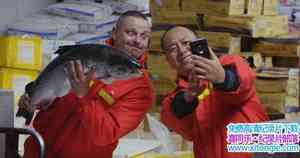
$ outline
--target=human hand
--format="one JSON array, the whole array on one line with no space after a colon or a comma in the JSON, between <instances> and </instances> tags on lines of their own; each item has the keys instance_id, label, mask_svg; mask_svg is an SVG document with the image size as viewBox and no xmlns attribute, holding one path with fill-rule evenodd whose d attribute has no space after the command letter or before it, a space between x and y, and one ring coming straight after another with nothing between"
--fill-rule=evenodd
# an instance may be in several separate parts
<instances>
[{"instance_id":1,"label":"human hand","mask_svg":"<svg viewBox=\"0 0 300 158\"><path fill-rule=\"evenodd\" d=\"M178 70L181 71L181 74L186 74L184 75L188 76L188 73L191 72L191 71L194 66L192 63L192 54L189 48L188 44L183 43L183 44L179 42L176 42L176 48L178 52L176 57L179 64L178 66L179 66Z\"/></svg>"},{"instance_id":2,"label":"human hand","mask_svg":"<svg viewBox=\"0 0 300 158\"><path fill-rule=\"evenodd\" d=\"M223 83L225 80L225 71L223 67L214 52L210 49L210 57L212 58L208 59L200 56L194 55L192 57L192 61L190 62L194 65L193 70L193 71L196 74L195 79L200 80L206 80L210 81L214 83Z\"/></svg>"},{"instance_id":3,"label":"human hand","mask_svg":"<svg viewBox=\"0 0 300 158\"><path fill-rule=\"evenodd\" d=\"M83 66L80 61L81 60L77 60L75 61L71 61L66 64L64 69L67 76L70 82L72 89L76 94L78 97L82 97L88 94L89 88L89 84L90 82L93 78L95 74L95 70L94 69L89 71L87 74L84 73Z\"/></svg>"},{"instance_id":4,"label":"human hand","mask_svg":"<svg viewBox=\"0 0 300 158\"><path fill-rule=\"evenodd\" d=\"M189 80L188 88L185 90L184 97L187 102L192 102L198 95L202 93L205 88L206 87L201 86L201 80L197 79L197 75L193 70L189 75L188 82Z\"/></svg>"},{"instance_id":5,"label":"human hand","mask_svg":"<svg viewBox=\"0 0 300 158\"><path fill-rule=\"evenodd\" d=\"M27 93L26 93L24 94L20 97L20 98L18 102L18 106L20 109L24 109L29 112L32 113L33 113L36 108L35 106L31 105L31 100Z\"/></svg>"}]
</instances>

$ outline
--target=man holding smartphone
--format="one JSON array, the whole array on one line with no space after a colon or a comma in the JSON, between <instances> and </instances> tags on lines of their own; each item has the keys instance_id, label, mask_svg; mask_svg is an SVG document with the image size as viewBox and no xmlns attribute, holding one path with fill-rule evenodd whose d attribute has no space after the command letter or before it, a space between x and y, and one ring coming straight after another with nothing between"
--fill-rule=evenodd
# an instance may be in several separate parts
<instances>
[{"instance_id":1,"label":"man holding smartphone","mask_svg":"<svg viewBox=\"0 0 300 158\"><path fill-rule=\"evenodd\" d=\"M238 56L225 55L219 58L214 53L207 45L205 39L198 39L195 33L184 27L174 27L165 32L161 40L162 49L166 51L166 57L171 67L177 71L178 78L177 83L177 88L166 96L162 103L162 107L161 119L170 129L180 134L185 138L193 141L194 145L195 158L250 158L252 154L246 153L233 153L227 152L226 144L227 130L226 126L230 123L250 123L268 120L267 116L257 97L254 84L255 74L244 60Z\"/></svg>"}]
</instances>

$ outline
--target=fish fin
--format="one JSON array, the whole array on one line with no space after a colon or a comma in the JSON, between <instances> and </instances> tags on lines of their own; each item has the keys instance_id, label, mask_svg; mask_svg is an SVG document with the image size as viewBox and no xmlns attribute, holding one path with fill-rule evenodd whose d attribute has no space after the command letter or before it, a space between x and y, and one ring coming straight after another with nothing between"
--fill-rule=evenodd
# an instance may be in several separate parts
<instances>
[{"instance_id":1,"label":"fish fin","mask_svg":"<svg viewBox=\"0 0 300 158\"><path fill-rule=\"evenodd\" d=\"M30 98L32 96L35 83L33 80L32 82L28 83L25 87L25 91L28 95Z\"/></svg>"},{"instance_id":2,"label":"fish fin","mask_svg":"<svg viewBox=\"0 0 300 158\"><path fill-rule=\"evenodd\" d=\"M17 113L16 116L19 117L24 117L26 119L25 124L28 125L29 125L32 119L33 119L34 113L35 112L30 112L23 108L20 108Z\"/></svg>"}]
</instances>

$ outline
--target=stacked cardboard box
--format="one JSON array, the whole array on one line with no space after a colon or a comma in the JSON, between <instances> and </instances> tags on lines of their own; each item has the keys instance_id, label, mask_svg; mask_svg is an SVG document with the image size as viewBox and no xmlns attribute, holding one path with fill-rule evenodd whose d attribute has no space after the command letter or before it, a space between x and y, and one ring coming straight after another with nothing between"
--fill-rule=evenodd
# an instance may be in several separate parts
<instances>
[{"instance_id":1,"label":"stacked cardboard box","mask_svg":"<svg viewBox=\"0 0 300 158\"><path fill-rule=\"evenodd\" d=\"M253 37L273 37L286 34L288 33L288 20L287 16L251 16L225 17L209 15L202 15L199 20L201 29L215 31L220 31L228 32L245 35Z\"/></svg>"},{"instance_id":2,"label":"stacked cardboard box","mask_svg":"<svg viewBox=\"0 0 300 158\"><path fill-rule=\"evenodd\" d=\"M151 34L151 40L150 47L150 51L154 53L157 52L162 52L161 47L161 40L160 42L162 35L163 37L163 32L164 34L165 30L161 30L159 31L153 31Z\"/></svg>"},{"instance_id":3,"label":"stacked cardboard box","mask_svg":"<svg viewBox=\"0 0 300 158\"><path fill-rule=\"evenodd\" d=\"M199 27L202 32L211 32L211 37L214 38L216 37L216 32L220 34L220 36L226 32L235 39L235 42L227 44L229 48L227 53L234 54L240 53L242 51L247 51L260 52L255 49L251 50L251 46L248 46L251 41L247 40L246 41L243 39L260 38L269 38L287 34L288 32L288 20L287 16L281 16L277 15L277 9L278 2L275 0L222 0L218 1L208 0L182 0L182 8L187 11L192 10L198 14L198 21ZM214 42L209 43L214 49ZM204 35L204 37L208 37Z\"/></svg>"},{"instance_id":4,"label":"stacked cardboard box","mask_svg":"<svg viewBox=\"0 0 300 158\"><path fill-rule=\"evenodd\" d=\"M178 24L196 25L196 16L195 12L188 12L182 11L181 6L180 8L181 0L167 0L161 1L162 3L161 5L157 4L155 0L150 0L150 8L152 17L152 21L153 25Z\"/></svg>"},{"instance_id":5,"label":"stacked cardboard box","mask_svg":"<svg viewBox=\"0 0 300 158\"><path fill-rule=\"evenodd\" d=\"M200 31L196 31L197 34L201 37L206 38L208 42L210 47L216 52L226 52L232 54L239 53L241 49L242 46L241 41L241 37L232 35L232 34L225 32Z\"/></svg>"},{"instance_id":6,"label":"stacked cardboard box","mask_svg":"<svg viewBox=\"0 0 300 158\"><path fill-rule=\"evenodd\" d=\"M201 37L205 37L208 41L209 45L217 53L221 53L238 54L244 56L243 52L260 52L264 61L259 61L255 60L255 67L260 67L269 68L274 66L283 67L287 65L296 65L294 64L286 64L286 62L276 62L275 57L286 57L289 62L289 58L298 58L300 53L299 42L298 38L291 38L288 34L288 16L278 15L277 11L278 1L276 0L210 0L177 0L172 2L167 0L160 6L155 5L153 0L151 4L153 20L153 25L161 24L191 24L179 18L175 23L171 20L166 18L164 22L157 20L159 16L164 17L179 17L185 15L190 14L189 19L194 19L194 16L197 15L197 23L200 30L195 30ZM269 113L284 113L285 105L285 99L288 93L285 89L287 82L287 74L273 73L268 73L265 72L258 74L258 81L256 82L258 94ZM153 37L151 49L156 52L160 51L160 38L163 32L155 30ZM153 71L158 68L159 67L153 68ZM160 14L163 12L167 14Z\"/></svg>"},{"instance_id":7,"label":"stacked cardboard box","mask_svg":"<svg viewBox=\"0 0 300 158\"><path fill-rule=\"evenodd\" d=\"M277 10L278 0L217 0L219 1L213 0L181 0L181 4L183 12L184 11L190 12L192 11L198 13L210 15L221 16L249 16L270 15L277 15Z\"/></svg>"},{"instance_id":8,"label":"stacked cardboard box","mask_svg":"<svg viewBox=\"0 0 300 158\"><path fill-rule=\"evenodd\" d=\"M257 73L257 78L255 82L256 86L257 93L259 97L261 102L266 109L268 114L271 115L280 115L284 116L285 110L285 100L287 93L286 89L288 77L288 68L277 68L271 67L269 68L261 68Z\"/></svg>"},{"instance_id":9,"label":"stacked cardboard box","mask_svg":"<svg viewBox=\"0 0 300 158\"><path fill-rule=\"evenodd\" d=\"M263 67L264 69L276 66L282 67L286 65L294 65L289 60L289 64L275 61L274 56L279 57L297 58L299 55L299 39L288 36L288 16L277 16L277 10L278 0L222 0L218 1L208 0L182 0L182 6L183 10L196 12L198 15L198 22L200 30L199 35L206 38L209 44L213 49L218 51L223 50L218 48L223 48L224 52L231 54L239 54L245 57L245 54L240 52L257 52L261 53L262 61L254 59L254 64L250 65L258 68ZM285 88L287 83L287 68L284 74L280 73L266 73L267 71L259 74L256 84L258 95L269 114L284 114L285 110L285 103L287 92ZM255 53L251 53L252 58Z\"/></svg>"},{"instance_id":10,"label":"stacked cardboard box","mask_svg":"<svg viewBox=\"0 0 300 158\"><path fill-rule=\"evenodd\" d=\"M290 69L289 73L289 77L287 83L286 89L287 93L286 100L285 99L286 103L284 103L288 106L299 107L300 109L299 100L299 69Z\"/></svg>"},{"instance_id":11,"label":"stacked cardboard box","mask_svg":"<svg viewBox=\"0 0 300 158\"><path fill-rule=\"evenodd\" d=\"M259 97L261 102L264 106L269 114L284 114L285 108L284 104L285 100L286 93L285 89L287 82L287 78L280 78L262 77L258 77L255 82L256 86L257 93Z\"/></svg>"}]
</instances>

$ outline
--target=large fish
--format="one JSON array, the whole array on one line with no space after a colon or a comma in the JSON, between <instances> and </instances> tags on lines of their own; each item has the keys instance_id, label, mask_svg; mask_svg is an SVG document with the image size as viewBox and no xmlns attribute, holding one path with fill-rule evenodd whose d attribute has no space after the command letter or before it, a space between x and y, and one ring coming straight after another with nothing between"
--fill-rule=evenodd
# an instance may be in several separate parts
<instances>
[{"instance_id":1,"label":"large fish","mask_svg":"<svg viewBox=\"0 0 300 158\"><path fill-rule=\"evenodd\" d=\"M25 90L31 99L31 106L33 107L37 105L42 106L41 108L44 109L48 108L56 97L61 97L65 95L70 91L71 87L70 83L64 69L65 64L70 61L75 60L80 60L83 66L84 72L88 72L92 69L96 70L95 71L95 75L96 79L101 80L105 80L105 82L111 82L115 80L124 80L139 76L142 74L139 70L140 66L136 60L128 55L127 53L105 45L85 44L86 45L63 46L55 53L59 54L52 62L48 64L45 68L39 75L36 80L26 86ZM28 123L32 118L33 114L23 109L19 109L17 116L22 116L26 118Z\"/></svg>"}]
</instances>

